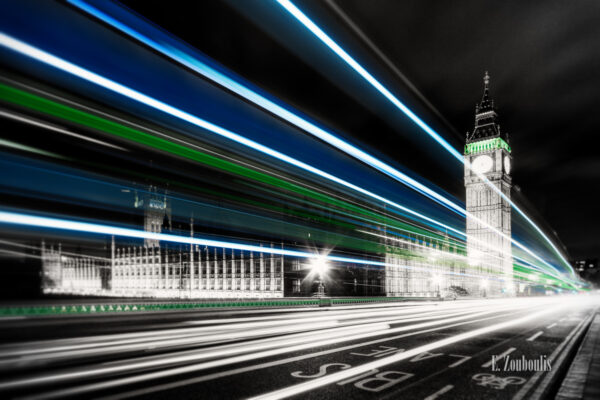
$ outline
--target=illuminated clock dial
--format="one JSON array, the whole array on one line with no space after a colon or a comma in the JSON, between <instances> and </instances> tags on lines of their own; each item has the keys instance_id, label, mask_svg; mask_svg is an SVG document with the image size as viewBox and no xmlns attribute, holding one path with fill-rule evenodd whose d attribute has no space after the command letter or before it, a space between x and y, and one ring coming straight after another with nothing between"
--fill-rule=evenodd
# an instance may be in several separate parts
<instances>
[{"instance_id":1,"label":"illuminated clock dial","mask_svg":"<svg viewBox=\"0 0 600 400\"><path fill-rule=\"evenodd\" d=\"M472 163L472 169L476 172L481 173L485 173L491 170L493 166L493 160L490 156L486 155L481 155L474 159Z\"/></svg>"},{"instance_id":2,"label":"illuminated clock dial","mask_svg":"<svg viewBox=\"0 0 600 400\"><path fill-rule=\"evenodd\" d=\"M511 162L509 157L507 156L505 156L504 159L504 167L507 174L510 174L511 168Z\"/></svg>"}]
</instances>

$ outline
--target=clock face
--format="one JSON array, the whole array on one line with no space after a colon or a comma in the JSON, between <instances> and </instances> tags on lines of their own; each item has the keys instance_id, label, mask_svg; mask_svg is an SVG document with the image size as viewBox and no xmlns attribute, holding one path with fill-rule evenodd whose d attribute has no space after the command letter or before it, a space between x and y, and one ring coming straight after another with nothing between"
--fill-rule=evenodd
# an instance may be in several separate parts
<instances>
[{"instance_id":1,"label":"clock face","mask_svg":"<svg viewBox=\"0 0 600 400\"><path fill-rule=\"evenodd\" d=\"M481 155L474 159L472 163L472 169L476 172L481 173L485 173L491 170L493 166L493 160L490 156L486 155Z\"/></svg>"},{"instance_id":2,"label":"clock face","mask_svg":"<svg viewBox=\"0 0 600 400\"><path fill-rule=\"evenodd\" d=\"M504 159L504 167L507 174L510 174L511 168L511 162L509 157L507 156L505 156Z\"/></svg>"}]
</instances>

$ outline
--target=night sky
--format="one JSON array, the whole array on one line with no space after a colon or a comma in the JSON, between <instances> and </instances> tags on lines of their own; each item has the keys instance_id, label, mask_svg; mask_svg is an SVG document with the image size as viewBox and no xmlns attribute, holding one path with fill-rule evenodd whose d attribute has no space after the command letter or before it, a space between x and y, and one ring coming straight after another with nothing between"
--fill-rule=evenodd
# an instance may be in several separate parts
<instances>
[{"instance_id":1,"label":"night sky","mask_svg":"<svg viewBox=\"0 0 600 400\"><path fill-rule=\"evenodd\" d=\"M407 103L423 116L459 150L463 144L465 131L472 129L475 103L481 98L483 73L487 69L491 76L491 93L499 112L502 129L509 132L514 161L513 183L521 189L514 197L527 199L536 213L549 223L574 259L600 256L600 214L597 209L600 184L600 158L597 154L596 137L600 131L600 118L596 109L600 103L600 3L593 1L461 1L329 0L324 2L296 1L298 6L328 29L366 54L370 51L342 17L340 10L377 46L410 83L399 78L386 80L399 96L405 95ZM394 160L464 201L464 189L461 176L440 173L439 166L424 161L435 156L402 141L392 123L339 88L311 65L283 46L281 41L249 14L268 3L207 1L199 2L135 2L125 3L142 15L191 44L226 67L300 110L360 143L383 158ZM410 91L411 83L425 97L425 102ZM379 67L389 77L396 76L381 61ZM427 101L442 115L436 118ZM371 60L380 60L371 51Z\"/></svg>"}]
</instances>

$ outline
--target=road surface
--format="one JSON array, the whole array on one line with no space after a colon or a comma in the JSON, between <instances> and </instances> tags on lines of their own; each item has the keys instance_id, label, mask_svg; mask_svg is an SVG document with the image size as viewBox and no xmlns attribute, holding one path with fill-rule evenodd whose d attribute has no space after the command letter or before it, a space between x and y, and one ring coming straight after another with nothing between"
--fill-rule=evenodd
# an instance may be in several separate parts
<instances>
[{"instance_id":1,"label":"road surface","mask_svg":"<svg viewBox=\"0 0 600 400\"><path fill-rule=\"evenodd\" d=\"M596 311L599 299L589 296L466 300L438 302L414 302L309 308L235 310L33 318L3 319L0 330L3 343L0 347L0 397L45 399L70 397L85 398L218 399L253 398L428 399L528 398L559 363L570 341L585 325Z\"/></svg>"}]
</instances>

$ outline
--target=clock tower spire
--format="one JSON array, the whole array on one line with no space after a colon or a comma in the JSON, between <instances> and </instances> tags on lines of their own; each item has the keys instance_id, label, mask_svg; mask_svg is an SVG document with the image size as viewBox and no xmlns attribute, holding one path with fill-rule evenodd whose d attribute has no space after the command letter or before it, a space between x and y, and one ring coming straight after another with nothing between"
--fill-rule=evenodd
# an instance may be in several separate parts
<instances>
[{"instance_id":1,"label":"clock tower spire","mask_svg":"<svg viewBox=\"0 0 600 400\"><path fill-rule=\"evenodd\" d=\"M482 98L475 108L475 121L473 130L467 133L464 155L465 163L464 175L466 191L466 209L468 213L466 224L468 259L472 274L478 276L472 280L469 286L471 293L483 296L497 296L510 293L514 290L512 279L511 230L511 208L507 199L510 199L511 179L510 173L511 163L511 151L508 134L502 131L498 119L498 114L490 94L490 76L486 70L484 77L484 90ZM505 197L488 185L494 185ZM490 182L484 182L482 176Z\"/></svg>"},{"instance_id":2,"label":"clock tower spire","mask_svg":"<svg viewBox=\"0 0 600 400\"><path fill-rule=\"evenodd\" d=\"M475 125L473 131L467 135L467 143L490 138L500 138L507 143L509 142L508 135L502 131L499 124L497 111L495 107L493 99L491 98L489 86L490 80L490 76L486 70L483 80L484 82L484 90L482 98L480 102L475 105Z\"/></svg>"}]
</instances>

